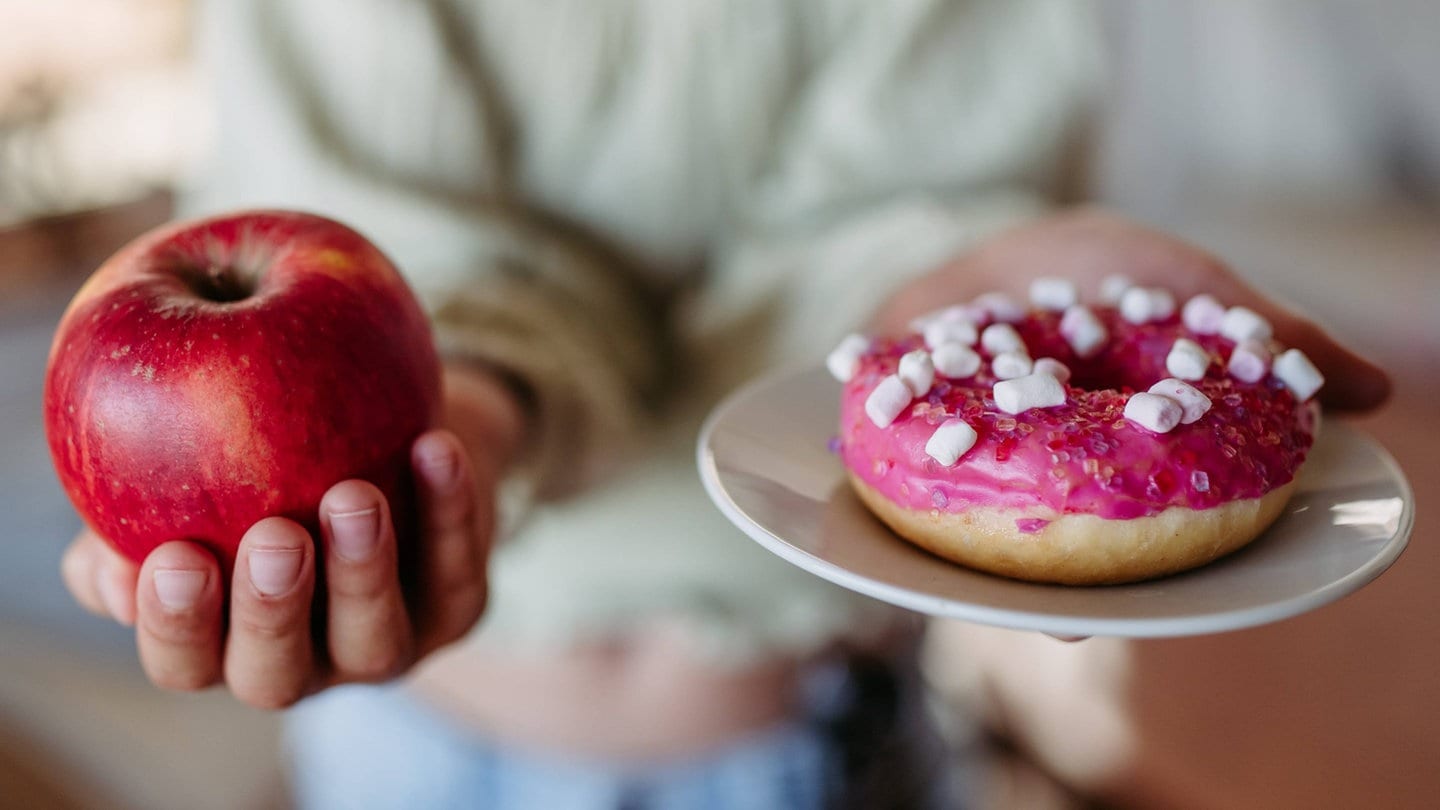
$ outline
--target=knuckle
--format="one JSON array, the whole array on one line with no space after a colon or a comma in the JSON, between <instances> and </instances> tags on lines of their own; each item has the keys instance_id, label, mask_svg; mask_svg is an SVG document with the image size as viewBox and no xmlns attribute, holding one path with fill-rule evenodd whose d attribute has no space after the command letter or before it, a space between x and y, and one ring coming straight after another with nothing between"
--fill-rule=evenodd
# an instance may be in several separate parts
<instances>
[{"instance_id":1,"label":"knuckle","mask_svg":"<svg viewBox=\"0 0 1440 810\"><path fill-rule=\"evenodd\" d=\"M332 618L339 621L338 626L332 625L330 640L330 656L335 668L344 680L369 682L389 680L404 671L413 662L414 644L411 621L402 599L397 592L390 599L345 616L333 613Z\"/></svg>"},{"instance_id":2,"label":"knuckle","mask_svg":"<svg viewBox=\"0 0 1440 810\"><path fill-rule=\"evenodd\" d=\"M261 642L276 642L290 639L304 628L297 617L288 614L276 615L271 611L258 610L239 612L232 618L232 630Z\"/></svg>"},{"instance_id":3,"label":"knuckle","mask_svg":"<svg viewBox=\"0 0 1440 810\"><path fill-rule=\"evenodd\" d=\"M479 584L449 593L436 630L437 637L444 643L454 641L467 634L483 614L488 601L488 589Z\"/></svg>"},{"instance_id":4,"label":"knuckle","mask_svg":"<svg viewBox=\"0 0 1440 810\"><path fill-rule=\"evenodd\" d=\"M482 573L481 562L483 558L480 544L475 533L467 523L465 527L447 532L438 538L431 549L428 564L434 587L444 594L474 587Z\"/></svg>"},{"instance_id":5,"label":"knuckle","mask_svg":"<svg viewBox=\"0 0 1440 810\"><path fill-rule=\"evenodd\" d=\"M466 488L458 488L455 492L437 498L432 505L432 519L435 526L456 531L468 530L476 517L475 500Z\"/></svg>"},{"instance_id":6,"label":"knuckle","mask_svg":"<svg viewBox=\"0 0 1440 810\"><path fill-rule=\"evenodd\" d=\"M396 644L378 647L356 654L349 654L343 662L339 662L347 680L358 682L375 683L388 681L403 673L408 668L409 656L405 645Z\"/></svg>"},{"instance_id":7,"label":"knuckle","mask_svg":"<svg viewBox=\"0 0 1440 810\"><path fill-rule=\"evenodd\" d=\"M360 570L342 571L337 568L332 570L326 584L333 599L349 602L375 602L387 598L398 589L398 574L393 564L388 564Z\"/></svg>"},{"instance_id":8,"label":"knuckle","mask_svg":"<svg viewBox=\"0 0 1440 810\"><path fill-rule=\"evenodd\" d=\"M297 682L267 682L233 686L232 691L240 701L254 708L275 711L286 709L293 706L307 695L303 683Z\"/></svg>"},{"instance_id":9,"label":"knuckle","mask_svg":"<svg viewBox=\"0 0 1440 810\"><path fill-rule=\"evenodd\" d=\"M183 692L192 692L204 690L214 685L218 678L215 667L190 667L173 666L163 667L147 668L147 677L157 687L168 691Z\"/></svg>"},{"instance_id":10,"label":"knuckle","mask_svg":"<svg viewBox=\"0 0 1440 810\"><path fill-rule=\"evenodd\" d=\"M211 646L215 640L216 632L215 628L200 616L193 613L163 615L147 614L143 621L143 630L157 641L169 647L186 648L198 648Z\"/></svg>"},{"instance_id":11,"label":"knuckle","mask_svg":"<svg viewBox=\"0 0 1440 810\"><path fill-rule=\"evenodd\" d=\"M479 577L474 573L473 568L457 566L448 569L447 573L438 577L432 586L432 600L446 612L458 612L461 608L482 597L483 586Z\"/></svg>"}]
</instances>

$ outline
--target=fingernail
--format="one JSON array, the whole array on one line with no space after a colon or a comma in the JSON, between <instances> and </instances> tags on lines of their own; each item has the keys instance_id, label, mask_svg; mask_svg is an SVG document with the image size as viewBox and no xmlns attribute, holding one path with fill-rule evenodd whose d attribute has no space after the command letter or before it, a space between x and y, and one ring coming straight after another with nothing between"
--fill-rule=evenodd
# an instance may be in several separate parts
<instances>
[{"instance_id":1,"label":"fingernail","mask_svg":"<svg viewBox=\"0 0 1440 810\"><path fill-rule=\"evenodd\" d=\"M295 585L298 579L302 558L300 549L252 549L248 558L250 579L257 590L267 596L277 596L289 592Z\"/></svg>"},{"instance_id":2,"label":"fingernail","mask_svg":"<svg viewBox=\"0 0 1440 810\"><path fill-rule=\"evenodd\" d=\"M431 486L437 488L444 488L453 483L457 476L458 468L458 459L452 449L447 445L435 440L432 447L425 448L420 455L420 465L422 473Z\"/></svg>"},{"instance_id":3,"label":"fingernail","mask_svg":"<svg viewBox=\"0 0 1440 810\"><path fill-rule=\"evenodd\" d=\"M172 612L180 612L192 609L196 606L207 583L207 575L204 571L184 570L156 570L153 575L155 591L158 598L163 607Z\"/></svg>"},{"instance_id":4,"label":"fingernail","mask_svg":"<svg viewBox=\"0 0 1440 810\"><path fill-rule=\"evenodd\" d=\"M330 514L330 520L335 552L340 558L353 562L361 562L369 558L378 546L379 532L379 510L373 507L365 510Z\"/></svg>"}]
</instances>

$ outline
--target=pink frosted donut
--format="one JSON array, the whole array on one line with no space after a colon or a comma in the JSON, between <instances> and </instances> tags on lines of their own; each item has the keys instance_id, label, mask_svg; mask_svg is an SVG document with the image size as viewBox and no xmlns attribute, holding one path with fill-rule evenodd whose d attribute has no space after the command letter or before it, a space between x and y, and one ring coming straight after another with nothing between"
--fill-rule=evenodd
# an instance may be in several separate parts
<instances>
[{"instance_id":1,"label":"pink frosted donut","mask_svg":"<svg viewBox=\"0 0 1440 810\"><path fill-rule=\"evenodd\" d=\"M947 559L981 570L1030 581L1076 584L1120 583L1162 576L1207 563L1250 542L1279 516L1313 440L1319 411L1306 404L1320 384L1319 374L1297 350L1281 352L1262 317L1242 308L1224 309L1206 295L1186 305L1182 313L1159 297L1153 304L1085 307L1059 299L1066 312L1032 308L1012 324L1023 345L1004 329L989 331L995 307L959 306L918 320L910 334L875 340L850 337L830 358L830 370L844 381L838 449L854 489L872 511L901 536ZM1032 288L1036 303L1048 300Z\"/></svg>"}]
</instances>

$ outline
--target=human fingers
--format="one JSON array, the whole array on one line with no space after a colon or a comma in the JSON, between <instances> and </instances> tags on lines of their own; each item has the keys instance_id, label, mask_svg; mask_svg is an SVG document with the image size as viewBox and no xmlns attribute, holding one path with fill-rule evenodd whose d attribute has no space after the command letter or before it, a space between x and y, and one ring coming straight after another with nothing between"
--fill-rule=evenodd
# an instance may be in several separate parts
<instances>
[{"instance_id":1,"label":"human fingers","mask_svg":"<svg viewBox=\"0 0 1440 810\"><path fill-rule=\"evenodd\" d=\"M109 612L100 593L96 576L99 550L95 547L100 541L87 529L81 531L66 548L61 560L62 580L73 598L88 611L98 616L109 617Z\"/></svg>"},{"instance_id":2,"label":"human fingers","mask_svg":"<svg viewBox=\"0 0 1440 810\"><path fill-rule=\"evenodd\" d=\"M138 567L109 546L88 528L79 533L66 550L61 561L62 578L74 598L85 608L96 615L113 619L121 624L133 625L135 621L135 595Z\"/></svg>"},{"instance_id":3,"label":"human fingers","mask_svg":"<svg viewBox=\"0 0 1440 810\"><path fill-rule=\"evenodd\" d=\"M328 606L326 619L329 656L336 681L379 681L395 675L413 659L413 642L410 622L400 584L394 526L386 499L374 485L353 479L336 485L325 494L320 507Z\"/></svg>"},{"instance_id":4,"label":"human fingers","mask_svg":"<svg viewBox=\"0 0 1440 810\"><path fill-rule=\"evenodd\" d=\"M1277 340L1284 345L1302 350L1326 378L1326 385L1320 390L1320 401L1328 408L1345 411L1370 410L1386 402L1392 385L1385 371L1342 344L1311 319L1249 284L1220 258L1185 241L1102 211L1084 209L1059 218L1046 237L1015 240L1012 254L1028 248L1053 255L1049 266L1060 266L1083 277L1087 287L1098 293L1100 280L1111 272L1129 276L1138 284L1168 287L1181 301L1200 293L1210 293L1227 305L1246 306L1271 322Z\"/></svg>"},{"instance_id":5,"label":"human fingers","mask_svg":"<svg viewBox=\"0 0 1440 810\"><path fill-rule=\"evenodd\" d=\"M1073 278L1087 295L1098 294L1103 279L1112 274L1124 276L1139 285L1165 287L1182 302L1199 293L1209 293L1228 305L1246 306L1269 319L1278 342L1302 350L1327 379L1319 400L1329 408L1345 411L1367 410L1383 404L1392 388L1386 372L1346 347L1312 321L1245 282L1220 258L1176 237L1102 211L1082 209L1006 231L926 277L906 286L879 310L875 324L883 331L899 331L910 318L935 307L935 302L968 300L981 292L998 289L1023 297L1032 277L1051 274Z\"/></svg>"},{"instance_id":6,"label":"human fingers","mask_svg":"<svg viewBox=\"0 0 1440 810\"><path fill-rule=\"evenodd\" d=\"M1275 301L1249 291L1250 295L1239 294L1235 300L1253 309L1272 323L1276 339L1285 346L1300 349L1311 361L1325 378L1325 385L1320 389L1319 399L1325 407L1339 411L1365 411L1380 407L1389 397L1393 385L1385 371L1340 343L1314 321Z\"/></svg>"},{"instance_id":7,"label":"human fingers","mask_svg":"<svg viewBox=\"0 0 1440 810\"><path fill-rule=\"evenodd\" d=\"M419 566L421 586L415 606L417 639L421 650L426 652L454 640L468 630L482 614L488 594L486 567L489 552L492 494L477 490L474 470L456 435L438 429L422 435L412 447L412 465L416 474L422 537Z\"/></svg>"},{"instance_id":8,"label":"human fingers","mask_svg":"<svg viewBox=\"0 0 1440 810\"><path fill-rule=\"evenodd\" d=\"M1272 325L1275 339L1285 347L1300 349L1326 379L1319 393L1319 399L1327 408L1339 411L1363 411L1379 407L1388 399L1391 389L1391 380L1384 370L1344 345L1311 319L1278 300L1259 291L1222 264L1202 255L1200 259L1190 263L1192 271L1172 283L1182 301L1199 291L1208 292L1227 305L1244 306L1263 316ZM1142 276L1137 281L1148 284L1152 279ZM1154 282L1165 284L1163 279Z\"/></svg>"},{"instance_id":9,"label":"human fingers","mask_svg":"<svg viewBox=\"0 0 1440 810\"><path fill-rule=\"evenodd\" d=\"M142 667L151 681L159 687L176 690L199 690L217 682L221 677L222 619L224 591L219 567L212 555L193 543L177 541L162 545L150 554L139 571L136 593L137 622L137 646Z\"/></svg>"},{"instance_id":10,"label":"human fingers","mask_svg":"<svg viewBox=\"0 0 1440 810\"><path fill-rule=\"evenodd\" d=\"M304 528L285 518L271 517L259 521L242 537L231 588L230 627L224 658L225 681L238 699L255 707L272 709L288 707L306 695L314 682L316 672L310 616L315 580L315 554L311 538Z\"/></svg>"}]
</instances>

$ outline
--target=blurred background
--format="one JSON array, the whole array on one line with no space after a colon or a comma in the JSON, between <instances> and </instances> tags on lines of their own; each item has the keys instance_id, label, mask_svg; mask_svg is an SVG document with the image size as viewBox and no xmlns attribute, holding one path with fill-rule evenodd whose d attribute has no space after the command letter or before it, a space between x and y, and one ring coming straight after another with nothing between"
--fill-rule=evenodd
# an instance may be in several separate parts
<instances>
[{"instance_id":1,"label":"blurred background","mask_svg":"<svg viewBox=\"0 0 1440 810\"><path fill-rule=\"evenodd\" d=\"M1098 639L1081 645L1097 656L1123 644L1137 678L1202 661L1211 684L1280 683L1261 706L1217 692L1137 696L1131 707L1142 744L1189 752L1176 786L1230 781L1227 807L1424 806L1440 793L1433 763L1440 761L1440 560L1434 504L1440 501L1440 249L1440 53L1440 6L1424 3L1269 2L1252 4L1111 0L1097 5L1107 78L1075 175L1076 194L1184 236L1221 255L1263 289L1295 304L1393 372L1397 390L1389 408L1358 423L1390 449L1412 480L1420 508L1411 547L1391 571L1364 592L1304 617L1225 637L1133 644ZM87 273L122 242L170 216L172 195L204 160L210 137L210 110L189 38L195 5L185 0L0 0L0 550L0 807L245 808L284 806L276 718L239 707L222 694L168 695L149 688L138 670L129 633L85 614L67 597L58 577L59 554L79 525L51 475L38 412L46 349L61 309ZM1074 799L1043 775L1038 781L998 778L992 797L996 806L1068 806ZM1270 721L1306 734L1268 743L1262 754L1223 741ZM1330 769L1350 769L1343 781L1325 776Z\"/></svg>"}]
</instances>

